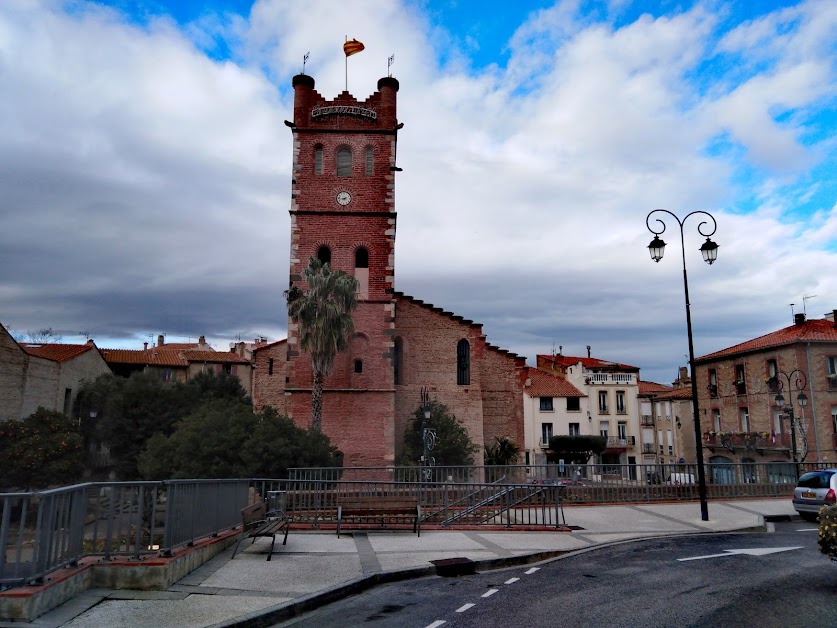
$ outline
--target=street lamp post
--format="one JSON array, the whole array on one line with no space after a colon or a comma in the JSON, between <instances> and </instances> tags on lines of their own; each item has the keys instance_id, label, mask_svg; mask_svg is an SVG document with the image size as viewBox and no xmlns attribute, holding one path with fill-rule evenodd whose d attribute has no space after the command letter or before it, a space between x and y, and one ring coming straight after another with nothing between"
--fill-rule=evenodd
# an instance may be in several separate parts
<instances>
[{"instance_id":1,"label":"street lamp post","mask_svg":"<svg viewBox=\"0 0 837 628\"><path fill-rule=\"evenodd\" d=\"M434 464L429 452L435 447L436 430L428 426L431 415L432 407L427 387L422 387L421 392L421 403L423 415L422 426L423 453L421 461L422 471L422 475L425 480L429 480L431 475L430 467Z\"/></svg>"},{"instance_id":2,"label":"street lamp post","mask_svg":"<svg viewBox=\"0 0 837 628\"><path fill-rule=\"evenodd\" d=\"M800 369L796 368L788 374L778 369L771 381L772 387L777 393L775 400L776 405L790 422L791 434L791 448L796 477L799 478L799 467L797 456L795 421L795 416L792 399L786 407L784 397L781 392L784 388L784 382L779 378L779 374L787 380L789 396L793 387L800 393L797 396L797 402L800 407L804 407L807 403L808 399L804 392L806 381L806 376Z\"/></svg>"},{"instance_id":3,"label":"street lamp post","mask_svg":"<svg viewBox=\"0 0 837 628\"><path fill-rule=\"evenodd\" d=\"M703 227L708 224L706 220L701 221L697 228L698 233L707 239L700 248L704 261L711 265L717 258L718 245L711 240L709 236L713 235L717 228L717 223L712 215L704 211L695 211L688 214L681 220L671 211L664 209L655 209L646 216L646 226L655 236L648 248L652 259L656 262L662 260L666 243L658 237L665 231L666 226L662 218L656 218L654 223L659 223L659 228L655 229L651 225L651 216L659 212L672 216L680 228L681 251L683 266L683 274L690 369L691 373L692 395L696 457L698 476L701 518L704 522L709 520L708 512L706 483L698 402L694 351L686 264L683 226L686 220L693 215L702 215L708 217L711 221L711 231L704 233Z\"/></svg>"}]
</instances>

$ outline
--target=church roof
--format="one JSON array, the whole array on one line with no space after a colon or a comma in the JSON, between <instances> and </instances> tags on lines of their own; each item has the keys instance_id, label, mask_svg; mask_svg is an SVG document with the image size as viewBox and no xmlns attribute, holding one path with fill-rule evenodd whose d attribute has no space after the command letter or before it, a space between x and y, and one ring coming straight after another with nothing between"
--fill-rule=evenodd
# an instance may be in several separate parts
<instances>
[{"instance_id":1,"label":"church roof","mask_svg":"<svg viewBox=\"0 0 837 628\"><path fill-rule=\"evenodd\" d=\"M590 357L567 356L563 355L538 354L537 358L539 363L544 362L548 364L553 364L565 367L569 367L581 363L584 368L595 370L626 371L639 371L639 367L629 365Z\"/></svg>"}]
</instances>

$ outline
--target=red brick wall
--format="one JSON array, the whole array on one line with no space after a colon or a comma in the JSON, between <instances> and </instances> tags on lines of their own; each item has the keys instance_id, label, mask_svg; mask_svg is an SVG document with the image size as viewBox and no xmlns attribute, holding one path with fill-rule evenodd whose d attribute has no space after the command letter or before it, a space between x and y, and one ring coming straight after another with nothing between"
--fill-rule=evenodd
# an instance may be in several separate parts
<instances>
[{"instance_id":1,"label":"red brick wall","mask_svg":"<svg viewBox=\"0 0 837 628\"><path fill-rule=\"evenodd\" d=\"M285 385L287 342L283 340L258 349L253 352L253 365L254 363L252 397L254 410L259 412L267 406L273 406L281 414L286 414ZM271 359L274 363L271 375L270 363Z\"/></svg>"}]
</instances>

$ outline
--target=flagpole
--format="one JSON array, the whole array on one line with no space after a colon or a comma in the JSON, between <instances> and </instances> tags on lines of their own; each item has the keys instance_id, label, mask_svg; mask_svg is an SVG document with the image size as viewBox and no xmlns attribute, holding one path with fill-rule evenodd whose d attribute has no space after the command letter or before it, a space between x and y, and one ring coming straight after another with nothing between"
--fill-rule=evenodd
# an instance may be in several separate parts
<instances>
[{"instance_id":1,"label":"flagpole","mask_svg":"<svg viewBox=\"0 0 837 628\"><path fill-rule=\"evenodd\" d=\"M347 73L348 57L349 56L344 54L345 62L345 91L348 92L348 84ZM348 36L346 36L344 41L348 42Z\"/></svg>"}]
</instances>

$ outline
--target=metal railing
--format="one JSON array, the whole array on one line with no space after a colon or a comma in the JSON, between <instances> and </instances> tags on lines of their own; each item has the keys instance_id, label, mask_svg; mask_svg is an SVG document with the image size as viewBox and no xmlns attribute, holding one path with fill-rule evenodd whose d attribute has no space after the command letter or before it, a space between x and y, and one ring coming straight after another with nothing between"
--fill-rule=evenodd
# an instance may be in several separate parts
<instances>
[{"instance_id":1,"label":"metal railing","mask_svg":"<svg viewBox=\"0 0 837 628\"><path fill-rule=\"evenodd\" d=\"M41 583L46 575L62 567L75 566L83 556L100 556L105 560L123 556L137 561L149 556L170 555L176 548L192 544L196 539L229 529L240 523L240 509L247 505L250 480L176 480L165 482L119 482L89 483L38 492L0 494L0 588L31 583Z\"/></svg>"},{"instance_id":2,"label":"metal railing","mask_svg":"<svg viewBox=\"0 0 837 628\"><path fill-rule=\"evenodd\" d=\"M423 509L423 525L450 525L557 526L561 503L609 503L698 499L697 468L692 464L602 465L545 464L537 465L431 467L428 479L422 475L423 467L290 469L288 479L176 480L165 482L129 482L89 483L45 491L0 494L0 588L44 581L45 575L62 567L75 565L84 556L125 557L138 561L153 555L167 555L201 537L217 534L240 524L240 509L254 500L268 498L282 504L291 520L316 525L333 521L341 495L393 495L414 497ZM790 497L799 473L828 465L824 463L706 463L708 498L729 499L741 497Z\"/></svg>"}]
</instances>

